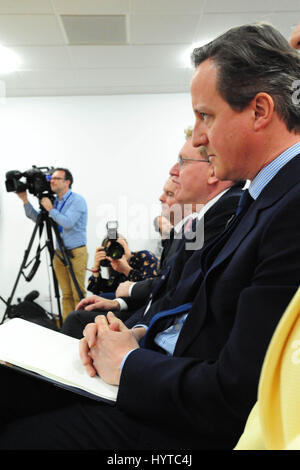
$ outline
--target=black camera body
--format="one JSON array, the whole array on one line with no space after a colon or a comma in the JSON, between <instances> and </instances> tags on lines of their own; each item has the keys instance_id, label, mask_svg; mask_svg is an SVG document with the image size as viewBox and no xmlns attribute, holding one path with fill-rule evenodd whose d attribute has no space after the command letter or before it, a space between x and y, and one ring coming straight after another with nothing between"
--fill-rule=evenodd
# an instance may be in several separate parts
<instances>
[{"instance_id":1,"label":"black camera body","mask_svg":"<svg viewBox=\"0 0 300 470\"><path fill-rule=\"evenodd\" d=\"M23 173L17 170L12 170L6 173L6 179L5 183L7 192L22 192L28 190L32 194L40 198L46 196L53 200L54 194L51 188L50 183L51 175L55 167L37 167L33 165L32 168L24 172ZM24 178L25 180L23 183L20 178Z\"/></svg>"},{"instance_id":2,"label":"black camera body","mask_svg":"<svg viewBox=\"0 0 300 470\"><path fill-rule=\"evenodd\" d=\"M117 230L118 226L118 222L116 221L108 221L106 225L107 231L107 238L110 242L109 246L105 247L104 249L106 253L106 257L107 256L115 260L116 259L120 259L124 254L124 249L122 245L116 241L119 235L118 234ZM109 260L105 260L101 261L100 266L104 267L108 267L111 265L110 264Z\"/></svg>"}]
</instances>

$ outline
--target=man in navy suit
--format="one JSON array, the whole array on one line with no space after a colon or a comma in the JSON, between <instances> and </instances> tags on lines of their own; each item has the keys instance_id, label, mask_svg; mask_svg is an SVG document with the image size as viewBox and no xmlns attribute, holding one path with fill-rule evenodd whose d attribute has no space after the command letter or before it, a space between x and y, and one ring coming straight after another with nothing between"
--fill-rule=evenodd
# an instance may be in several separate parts
<instances>
[{"instance_id":1,"label":"man in navy suit","mask_svg":"<svg viewBox=\"0 0 300 470\"><path fill-rule=\"evenodd\" d=\"M10 422L0 435L0 448L77 448L120 449L232 449L241 434L248 414L255 401L261 365L271 336L281 316L299 284L300 260L300 109L292 100L293 83L300 77L300 57L288 44L281 34L268 25L247 25L232 29L207 45L194 51L195 74L191 86L192 99L196 120L193 138L194 146L205 145L217 177L224 180L249 179L251 183L236 217L226 231L205 248L202 254L197 295L190 305L172 312L165 312L153 318L143 338L143 348L136 339L138 335L111 314L97 317L95 323L86 326L85 337L81 342L81 358L91 376L97 372L107 382L120 385L116 405L111 407L64 394L55 402L58 392L47 391L41 407L52 411L38 413L36 409L37 396L40 391L16 377L16 373L8 368L3 373L5 407L1 407L1 419ZM17 400L20 388L29 397L25 407ZM13 421L12 410L14 417L21 407L23 419Z\"/></svg>"}]
</instances>

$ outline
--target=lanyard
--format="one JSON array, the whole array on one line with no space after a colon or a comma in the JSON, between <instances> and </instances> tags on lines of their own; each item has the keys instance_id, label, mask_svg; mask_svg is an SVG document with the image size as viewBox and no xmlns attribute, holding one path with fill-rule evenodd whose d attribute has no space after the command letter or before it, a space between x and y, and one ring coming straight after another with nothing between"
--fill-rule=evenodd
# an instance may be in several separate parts
<instances>
[{"instance_id":1,"label":"lanyard","mask_svg":"<svg viewBox=\"0 0 300 470\"><path fill-rule=\"evenodd\" d=\"M61 213L63 208L65 204L72 194L72 192L70 192L66 199L65 199L63 203L59 209L57 209L58 203L59 202L58 197L56 200L54 204L55 209L56 209ZM59 230L62 234L63 228L63 227L59 225L58 226Z\"/></svg>"},{"instance_id":2,"label":"lanyard","mask_svg":"<svg viewBox=\"0 0 300 470\"><path fill-rule=\"evenodd\" d=\"M60 208L59 207L58 211L61 212L65 204L69 198L72 194L72 192L70 192L68 196L64 201ZM56 210L59 202L58 198L57 198L54 205L54 206Z\"/></svg>"}]
</instances>

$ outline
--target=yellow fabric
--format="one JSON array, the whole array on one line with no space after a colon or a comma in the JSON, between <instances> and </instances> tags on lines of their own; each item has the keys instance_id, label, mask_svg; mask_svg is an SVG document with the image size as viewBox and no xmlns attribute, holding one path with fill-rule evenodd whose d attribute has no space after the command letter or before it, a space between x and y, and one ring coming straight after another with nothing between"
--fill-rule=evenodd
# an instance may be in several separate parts
<instances>
[{"instance_id":1,"label":"yellow fabric","mask_svg":"<svg viewBox=\"0 0 300 470\"><path fill-rule=\"evenodd\" d=\"M55 255L53 259L53 265L55 272L62 294L62 315L64 320L69 313L75 310L76 307L80 300L68 269L62 262L59 257ZM86 296L85 281L88 256L86 245L72 250L74 257L70 258L75 276L83 296ZM62 257L61 253L58 250L58 254Z\"/></svg>"},{"instance_id":2,"label":"yellow fabric","mask_svg":"<svg viewBox=\"0 0 300 470\"><path fill-rule=\"evenodd\" d=\"M299 450L300 448L300 434L297 436L291 441L289 443L286 447L285 450Z\"/></svg>"},{"instance_id":3,"label":"yellow fabric","mask_svg":"<svg viewBox=\"0 0 300 470\"><path fill-rule=\"evenodd\" d=\"M264 449L271 450L300 449L300 287L288 306L275 331L266 354L261 374L258 391L258 401L250 413L244 432L234 450Z\"/></svg>"},{"instance_id":4,"label":"yellow fabric","mask_svg":"<svg viewBox=\"0 0 300 470\"><path fill-rule=\"evenodd\" d=\"M260 424L260 420L258 410L258 403L257 401L252 409L247 421L244 432L240 438L238 443L235 448L235 450L254 450L252 449L261 450L266 450L264 440L262 433Z\"/></svg>"}]
</instances>

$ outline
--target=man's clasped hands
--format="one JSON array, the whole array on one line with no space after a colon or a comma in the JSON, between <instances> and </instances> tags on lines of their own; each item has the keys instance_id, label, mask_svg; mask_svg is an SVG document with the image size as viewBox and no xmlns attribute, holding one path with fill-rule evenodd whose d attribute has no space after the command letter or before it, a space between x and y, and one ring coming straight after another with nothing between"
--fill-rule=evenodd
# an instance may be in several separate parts
<instances>
[{"instance_id":1,"label":"man's clasped hands","mask_svg":"<svg viewBox=\"0 0 300 470\"><path fill-rule=\"evenodd\" d=\"M83 337L80 341L79 346L80 358L88 374L92 377L97 374L106 382L114 385L118 385L120 381L121 371L121 363L129 351L139 348L139 342L146 332L145 328L139 327L128 329L124 323L113 314L113 312L108 312L107 315L98 315L93 323L88 324L83 331Z\"/></svg>"}]
</instances>

